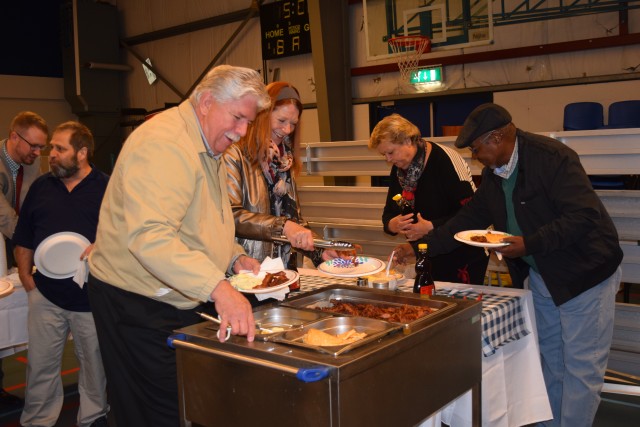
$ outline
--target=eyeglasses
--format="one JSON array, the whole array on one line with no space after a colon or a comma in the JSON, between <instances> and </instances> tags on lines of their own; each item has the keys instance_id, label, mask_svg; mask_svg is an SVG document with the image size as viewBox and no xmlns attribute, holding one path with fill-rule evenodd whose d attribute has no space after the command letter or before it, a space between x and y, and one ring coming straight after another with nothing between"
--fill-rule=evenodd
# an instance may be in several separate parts
<instances>
[{"instance_id":1,"label":"eyeglasses","mask_svg":"<svg viewBox=\"0 0 640 427\"><path fill-rule=\"evenodd\" d=\"M30 142L16 131L14 130L15 133L26 143L27 143L31 151L35 152L40 150L41 151L45 149L46 147L46 145L41 145L33 144Z\"/></svg>"},{"instance_id":2,"label":"eyeglasses","mask_svg":"<svg viewBox=\"0 0 640 427\"><path fill-rule=\"evenodd\" d=\"M472 155L478 154L477 153L480 147L481 146L487 143L491 136L492 137L496 132L495 130L490 132L480 141L481 142L475 146L477 147L468 146L467 148L471 151Z\"/></svg>"}]
</instances>

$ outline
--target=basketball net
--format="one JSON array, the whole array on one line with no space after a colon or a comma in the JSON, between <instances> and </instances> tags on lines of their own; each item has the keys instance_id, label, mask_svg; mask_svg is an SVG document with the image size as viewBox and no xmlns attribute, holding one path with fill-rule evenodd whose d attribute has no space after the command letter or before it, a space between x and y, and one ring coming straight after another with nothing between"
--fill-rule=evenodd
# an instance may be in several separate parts
<instances>
[{"instance_id":1,"label":"basketball net","mask_svg":"<svg viewBox=\"0 0 640 427\"><path fill-rule=\"evenodd\" d=\"M400 36L388 39L388 43L393 53L397 55L397 60L402 80L409 83L412 75L417 70L419 60L422 54L430 52L431 48L431 43L429 37L418 35L413 36Z\"/></svg>"}]
</instances>

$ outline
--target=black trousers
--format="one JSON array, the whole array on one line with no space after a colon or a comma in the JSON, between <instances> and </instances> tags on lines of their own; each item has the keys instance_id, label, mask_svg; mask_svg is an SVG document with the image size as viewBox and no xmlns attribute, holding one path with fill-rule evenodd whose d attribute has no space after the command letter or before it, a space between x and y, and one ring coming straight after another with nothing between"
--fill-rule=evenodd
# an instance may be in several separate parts
<instances>
[{"instance_id":1,"label":"black trousers","mask_svg":"<svg viewBox=\"0 0 640 427\"><path fill-rule=\"evenodd\" d=\"M175 427L179 426L179 407L175 350L167 346L167 338L177 329L203 321L195 312L204 311L217 316L211 303L189 310L181 310L167 304L124 290L101 281L90 275L88 282L88 294L96 326L107 382L107 389L113 417L118 427Z\"/></svg>"}]
</instances>

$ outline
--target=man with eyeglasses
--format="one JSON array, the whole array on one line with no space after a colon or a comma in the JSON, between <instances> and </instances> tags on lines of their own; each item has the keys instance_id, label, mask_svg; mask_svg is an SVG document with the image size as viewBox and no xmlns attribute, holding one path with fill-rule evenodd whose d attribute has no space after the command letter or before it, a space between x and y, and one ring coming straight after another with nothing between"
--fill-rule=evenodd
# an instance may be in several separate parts
<instances>
[{"instance_id":1,"label":"man with eyeglasses","mask_svg":"<svg viewBox=\"0 0 640 427\"><path fill-rule=\"evenodd\" d=\"M541 424L552 426L591 426L598 406L612 338L615 301L621 278L620 264L623 256L615 226L591 184L576 152L557 140L517 129L508 111L496 104L482 104L469 115L455 144L459 148L468 147L472 152L472 156L483 164L482 183L470 202L454 217L425 239L434 254L450 252L458 243L451 236L463 230L484 229L493 224L495 229L513 235L502 240L510 245L499 248L506 261L514 285L522 288L526 277L533 296L543 372L554 419Z\"/></svg>"},{"instance_id":2,"label":"man with eyeglasses","mask_svg":"<svg viewBox=\"0 0 640 427\"><path fill-rule=\"evenodd\" d=\"M15 265L12 239L17 222L20 208L31 185L40 174L40 151L46 147L48 136L48 128L44 119L37 114L29 111L24 111L16 115L10 124L8 137L0 142L0 186L4 197L0 197L0 231L4 238L4 243L6 250L6 257L7 269ZM0 409L5 410L15 409L23 404L22 399L6 392L3 387L3 376L2 361L0 357Z\"/></svg>"},{"instance_id":3,"label":"man with eyeglasses","mask_svg":"<svg viewBox=\"0 0 640 427\"><path fill-rule=\"evenodd\" d=\"M14 264L12 247L10 247L10 242L17 222L20 206L24 199L32 182L40 175L40 155L42 150L46 148L48 137L48 128L44 119L34 112L24 111L14 117L11 123L8 138L1 142L0 155L0 183L4 197L0 199L0 231L4 236L8 246L7 254L8 268Z\"/></svg>"}]
</instances>

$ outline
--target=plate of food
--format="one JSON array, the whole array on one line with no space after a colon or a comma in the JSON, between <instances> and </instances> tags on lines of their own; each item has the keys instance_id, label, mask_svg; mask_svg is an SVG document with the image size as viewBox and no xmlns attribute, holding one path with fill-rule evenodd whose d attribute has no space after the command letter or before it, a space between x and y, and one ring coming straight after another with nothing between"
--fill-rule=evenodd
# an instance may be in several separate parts
<instances>
[{"instance_id":1,"label":"plate of food","mask_svg":"<svg viewBox=\"0 0 640 427\"><path fill-rule=\"evenodd\" d=\"M501 248L510 244L502 242L502 238L511 236L510 234L503 232L491 230L468 230L466 231L459 232L454 235L455 239L463 243L473 246L488 248Z\"/></svg>"},{"instance_id":2,"label":"plate of food","mask_svg":"<svg viewBox=\"0 0 640 427\"><path fill-rule=\"evenodd\" d=\"M270 293L287 287L298 280L299 275L296 271L290 270L280 270L276 271L260 271L257 275L250 272L241 272L229 278L230 283L239 291L245 293L257 294Z\"/></svg>"},{"instance_id":3,"label":"plate of food","mask_svg":"<svg viewBox=\"0 0 640 427\"><path fill-rule=\"evenodd\" d=\"M384 262L375 258L360 256L354 256L347 258L337 258L323 262L318 266L318 270L331 276L349 278L360 277L374 274L385 268Z\"/></svg>"}]
</instances>

